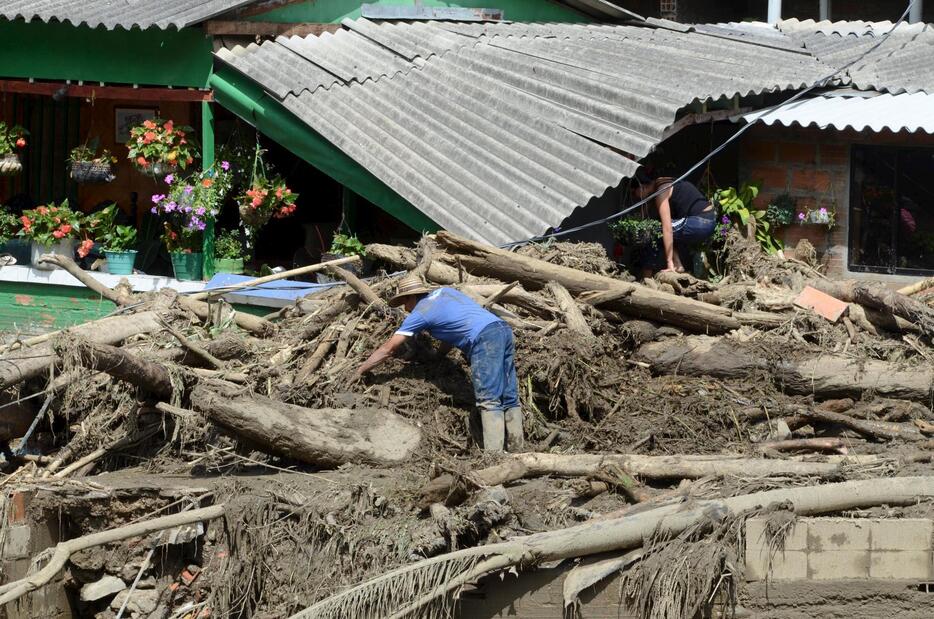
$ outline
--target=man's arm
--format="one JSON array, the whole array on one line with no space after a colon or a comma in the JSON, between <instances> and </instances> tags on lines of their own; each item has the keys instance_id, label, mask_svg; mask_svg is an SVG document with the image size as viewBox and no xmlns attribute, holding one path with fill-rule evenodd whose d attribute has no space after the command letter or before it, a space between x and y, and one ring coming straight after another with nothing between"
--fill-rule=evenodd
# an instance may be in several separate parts
<instances>
[{"instance_id":1,"label":"man's arm","mask_svg":"<svg viewBox=\"0 0 934 619\"><path fill-rule=\"evenodd\" d=\"M376 367L392 356L399 347L407 340L409 336L396 333L393 335L370 355L368 359L357 368L356 375L360 376Z\"/></svg>"}]
</instances>

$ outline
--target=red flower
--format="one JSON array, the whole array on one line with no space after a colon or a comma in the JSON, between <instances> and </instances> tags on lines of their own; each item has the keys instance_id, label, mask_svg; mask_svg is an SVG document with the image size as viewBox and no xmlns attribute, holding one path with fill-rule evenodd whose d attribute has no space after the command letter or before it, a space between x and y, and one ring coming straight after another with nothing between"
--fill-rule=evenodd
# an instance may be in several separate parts
<instances>
[{"instance_id":1,"label":"red flower","mask_svg":"<svg viewBox=\"0 0 934 619\"><path fill-rule=\"evenodd\" d=\"M60 230L56 230L52 232L53 237L57 239L61 239L66 235Z\"/></svg>"},{"instance_id":2,"label":"red flower","mask_svg":"<svg viewBox=\"0 0 934 619\"><path fill-rule=\"evenodd\" d=\"M174 128L174 124L172 120L168 120L163 126L164 129L168 132L172 132Z\"/></svg>"},{"instance_id":3,"label":"red flower","mask_svg":"<svg viewBox=\"0 0 934 619\"><path fill-rule=\"evenodd\" d=\"M79 257L83 258L87 256L90 252L93 247L94 241L90 239L85 239L80 245L77 251Z\"/></svg>"},{"instance_id":4,"label":"red flower","mask_svg":"<svg viewBox=\"0 0 934 619\"><path fill-rule=\"evenodd\" d=\"M45 206L39 206L36 210L39 214L44 216L48 214L49 213L49 209Z\"/></svg>"},{"instance_id":5,"label":"red flower","mask_svg":"<svg viewBox=\"0 0 934 619\"><path fill-rule=\"evenodd\" d=\"M156 124L152 121L151 120L148 120L144 121L143 126L148 129L154 129L156 128Z\"/></svg>"},{"instance_id":6,"label":"red flower","mask_svg":"<svg viewBox=\"0 0 934 619\"><path fill-rule=\"evenodd\" d=\"M187 164L189 164L189 165L193 163L193 159L192 157L188 157L187 160Z\"/></svg>"},{"instance_id":7,"label":"red flower","mask_svg":"<svg viewBox=\"0 0 934 619\"><path fill-rule=\"evenodd\" d=\"M61 231L65 234L67 234L71 232L73 228L70 224L64 224L58 229Z\"/></svg>"},{"instance_id":8,"label":"red flower","mask_svg":"<svg viewBox=\"0 0 934 619\"><path fill-rule=\"evenodd\" d=\"M15 143L16 147L21 149L25 147L26 145L26 140L21 137L17 139Z\"/></svg>"},{"instance_id":9,"label":"red flower","mask_svg":"<svg viewBox=\"0 0 934 619\"><path fill-rule=\"evenodd\" d=\"M143 167L147 167L149 164L145 157L141 156L139 156L136 161L139 166Z\"/></svg>"},{"instance_id":10,"label":"red flower","mask_svg":"<svg viewBox=\"0 0 934 619\"><path fill-rule=\"evenodd\" d=\"M26 232L29 232L32 226L32 222L27 216L23 215L20 219Z\"/></svg>"},{"instance_id":11,"label":"red flower","mask_svg":"<svg viewBox=\"0 0 934 619\"><path fill-rule=\"evenodd\" d=\"M210 188L213 184L213 180L208 178L206 178L202 180L202 186L206 188Z\"/></svg>"},{"instance_id":12,"label":"red flower","mask_svg":"<svg viewBox=\"0 0 934 619\"><path fill-rule=\"evenodd\" d=\"M154 141L157 137L155 133L151 131L149 131L144 134L143 138L144 144L148 144Z\"/></svg>"}]
</instances>

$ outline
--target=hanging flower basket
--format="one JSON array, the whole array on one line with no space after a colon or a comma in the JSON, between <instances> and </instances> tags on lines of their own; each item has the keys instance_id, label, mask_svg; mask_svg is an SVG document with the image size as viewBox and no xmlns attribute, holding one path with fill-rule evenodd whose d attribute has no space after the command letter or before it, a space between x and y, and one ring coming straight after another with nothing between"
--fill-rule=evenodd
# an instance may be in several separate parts
<instances>
[{"instance_id":1,"label":"hanging flower basket","mask_svg":"<svg viewBox=\"0 0 934 619\"><path fill-rule=\"evenodd\" d=\"M18 154L14 153L8 153L0 156L0 175L7 176L11 176L21 174L23 167Z\"/></svg>"},{"instance_id":2,"label":"hanging flower basket","mask_svg":"<svg viewBox=\"0 0 934 619\"><path fill-rule=\"evenodd\" d=\"M116 177L113 171L112 164L108 161L77 161L72 163L71 172L71 177L75 182L84 184L107 183L112 182Z\"/></svg>"}]
</instances>

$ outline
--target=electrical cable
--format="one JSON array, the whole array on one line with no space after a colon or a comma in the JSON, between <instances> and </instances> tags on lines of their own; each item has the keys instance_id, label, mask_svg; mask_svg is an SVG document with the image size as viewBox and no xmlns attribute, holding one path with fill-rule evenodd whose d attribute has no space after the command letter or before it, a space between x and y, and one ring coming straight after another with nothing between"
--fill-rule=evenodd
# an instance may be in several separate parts
<instances>
[{"instance_id":1,"label":"electrical cable","mask_svg":"<svg viewBox=\"0 0 934 619\"><path fill-rule=\"evenodd\" d=\"M864 59L883 44L897 27L907 19L912 7L918 0L910 0L907 7L900 17L884 35L880 37L879 41L856 58L835 70L830 74L819 79L805 89L800 91L788 99L769 108L757 118L743 126L732 136L693 165L680 176L634 204L618 212L603 218L567 229L554 231L546 234L504 244L499 247L510 249L530 243L563 236L596 226L605 224L625 215L646 204L665 191L673 184L682 181L702 166L711 160L767 115L798 100L810 92L825 85L832 79Z\"/></svg>"}]
</instances>

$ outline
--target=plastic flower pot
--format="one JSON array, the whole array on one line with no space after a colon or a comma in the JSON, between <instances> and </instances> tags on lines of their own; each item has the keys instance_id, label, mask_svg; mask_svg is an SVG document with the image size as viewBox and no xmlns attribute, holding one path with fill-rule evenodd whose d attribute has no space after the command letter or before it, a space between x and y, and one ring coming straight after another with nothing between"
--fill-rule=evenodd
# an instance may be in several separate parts
<instances>
[{"instance_id":1,"label":"plastic flower pot","mask_svg":"<svg viewBox=\"0 0 934 619\"><path fill-rule=\"evenodd\" d=\"M137 250L119 251L110 251L105 249L104 252L107 262L108 273L119 275L132 275L137 254Z\"/></svg>"},{"instance_id":2,"label":"plastic flower pot","mask_svg":"<svg viewBox=\"0 0 934 619\"><path fill-rule=\"evenodd\" d=\"M31 264L31 241L24 239L10 239L0 244L0 253L10 254L16 261L17 265L25 266Z\"/></svg>"},{"instance_id":3,"label":"plastic flower pot","mask_svg":"<svg viewBox=\"0 0 934 619\"><path fill-rule=\"evenodd\" d=\"M242 258L237 259L225 258L215 258L214 264L215 268L215 272L219 273L236 274L242 274L244 270L244 263Z\"/></svg>"},{"instance_id":4,"label":"plastic flower pot","mask_svg":"<svg viewBox=\"0 0 934 619\"><path fill-rule=\"evenodd\" d=\"M7 176L16 175L22 172L23 167L18 154L16 153L8 153L0 156L0 176Z\"/></svg>"},{"instance_id":5,"label":"plastic flower pot","mask_svg":"<svg viewBox=\"0 0 934 619\"><path fill-rule=\"evenodd\" d=\"M41 245L33 241L31 245L31 262L34 268L42 270L54 270L60 267L46 262L40 262L40 257L44 254L49 254L49 253L66 256L70 258L74 258L74 247L75 243L74 239L65 239L48 246Z\"/></svg>"},{"instance_id":6,"label":"plastic flower pot","mask_svg":"<svg viewBox=\"0 0 934 619\"><path fill-rule=\"evenodd\" d=\"M109 183L115 179L113 172L111 163L107 162L81 161L77 161L72 164L71 171L71 177L75 182L88 184L99 183Z\"/></svg>"},{"instance_id":7,"label":"plastic flower pot","mask_svg":"<svg viewBox=\"0 0 934 619\"><path fill-rule=\"evenodd\" d=\"M196 281L203 279L203 253L195 253L173 252L170 254L176 280L184 281Z\"/></svg>"},{"instance_id":8,"label":"plastic flower pot","mask_svg":"<svg viewBox=\"0 0 934 619\"><path fill-rule=\"evenodd\" d=\"M160 178L170 173L174 174L177 170L177 164L173 164L161 161L157 161L152 163L148 171L155 177Z\"/></svg>"}]
</instances>

